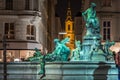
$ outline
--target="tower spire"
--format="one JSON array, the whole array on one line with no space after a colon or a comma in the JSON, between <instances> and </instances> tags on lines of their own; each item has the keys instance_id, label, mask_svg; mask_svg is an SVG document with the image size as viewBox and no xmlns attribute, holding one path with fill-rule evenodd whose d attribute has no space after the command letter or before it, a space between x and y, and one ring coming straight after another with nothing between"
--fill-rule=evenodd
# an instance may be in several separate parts
<instances>
[{"instance_id":1,"label":"tower spire","mask_svg":"<svg viewBox=\"0 0 120 80\"><path fill-rule=\"evenodd\" d=\"M68 0L68 9L70 9L70 0Z\"/></svg>"},{"instance_id":2,"label":"tower spire","mask_svg":"<svg viewBox=\"0 0 120 80\"><path fill-rule=\"evenodd\" d=\"M70 0L68 0L68 5L67 12L67 16L66 21L69 20L73 21L72 20L72 19L71 15L72 17L70 5Z\"/></svg>"}]
</instances>

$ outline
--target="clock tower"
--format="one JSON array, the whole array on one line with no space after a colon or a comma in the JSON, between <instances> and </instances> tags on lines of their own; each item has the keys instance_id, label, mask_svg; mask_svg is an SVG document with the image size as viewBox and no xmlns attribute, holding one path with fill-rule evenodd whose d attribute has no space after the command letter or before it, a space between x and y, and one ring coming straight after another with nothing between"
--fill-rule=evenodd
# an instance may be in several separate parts
<instances>
[{"instance_id":1,"label":"clock tower","mask_svg":"<svg viewBox=\"0 0 120 80\"><path fill-rule=\"evenodd\" d=\"M74 44L75 40L74 29L73 22L71 14L70 1L68 3L67 16L65 22L65 33L66 31L65 37L69 37L70 38L70 42L68 43L67 44L67 45L71 50L74 49Z\"/></svg>"}]
</instances>

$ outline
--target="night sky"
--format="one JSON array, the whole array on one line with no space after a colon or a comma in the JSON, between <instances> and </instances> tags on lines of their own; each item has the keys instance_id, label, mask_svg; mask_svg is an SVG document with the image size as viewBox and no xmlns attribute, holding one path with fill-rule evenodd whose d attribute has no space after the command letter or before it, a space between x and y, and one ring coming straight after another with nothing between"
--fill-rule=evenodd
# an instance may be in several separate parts
<instances>
[{"instance_id":1,"label":"night sky","mask_svg":"<svg viewBox=\"0 0 120 80\"><path fill-rule=\"evenodd\" d=\"M64 23L66 18L66 14L68 6L68 0L58 0L56 7L56 11L57 17L58 15L61 19L62 25L64 28ZM72 13L73 21L74 19L74 17L78 14L76 13L80 12L81 4L81 0L70 0L70 5Z\"/></svg>"}]
</instances>

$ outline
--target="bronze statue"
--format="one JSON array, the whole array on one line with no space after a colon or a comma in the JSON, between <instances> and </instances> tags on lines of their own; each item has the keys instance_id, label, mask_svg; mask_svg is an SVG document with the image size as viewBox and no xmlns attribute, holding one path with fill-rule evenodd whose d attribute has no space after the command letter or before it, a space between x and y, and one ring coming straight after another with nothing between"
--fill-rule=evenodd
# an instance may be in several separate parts
<instances>
[{"instance_id":1,"label":"bronze statue","mask_svg":"<svg viewBox=\"0 0 120 80\"><path fill-rule=\"evenodd\" d=\"M43 55L37 48L33 49L35 50L35 52L33 56L34 57L29 57L28 59L29 61L33 61L40 62L40 68L41 66L40 70L41 69L38 74L43 74L44 76L45 72L45 55Z\"/></svg>"},{"instance_id":2,"label":"bronze statue","mask_svg":"<svg viewBox=\"0 0 120 80\"><path fill-rule=\"evenodd\" d=\"M99 26L99 21L97 17L96 16L96 9L95 11L96 4L95 3L91 3L90 8L89 8L84 12L82 14L83 17L85 22L86 22L86 25L87 31L86 35L99 34L100 32L100 26L99 28L100 24Z\"/></svg>"}]
</instances>

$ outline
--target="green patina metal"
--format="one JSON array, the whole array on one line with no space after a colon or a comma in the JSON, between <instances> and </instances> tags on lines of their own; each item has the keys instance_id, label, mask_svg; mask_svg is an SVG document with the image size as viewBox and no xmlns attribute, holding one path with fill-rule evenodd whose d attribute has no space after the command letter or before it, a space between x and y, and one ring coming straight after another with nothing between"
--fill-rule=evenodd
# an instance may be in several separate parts
<instances>
[{"instance_id":1,"label":"green patina metal","mask_svg":"<svg viewBox=\"0 0 120 80\"><path fill-rule=\"evenodd\" d=\"M68 56L69 58L70 51L69 47L66 46L66 43L69 42L70 39L68 37L60 41L59 39L54 39L55 47L52 53L51 53L45 56L47 57L45 58L47 62L48 61L68 61Z\"/></svg>"},{"instance_id":2,"label":"green patina metal","mask_svg":"<svg viewBox=\"0 0 120 80\"><path fill-rule=\"evenodd\" d=\"M85 22L86 22L86 26L85 24L87 30L86 34L83 38L83 42L81 43L77 43L76 45L76 49L73 50L72 53L71 61L81 61L79 60L88 61L108 61L112 59L113 59L113 55L111 50L109 48L116 43L114 42L115 41L111 42L108 40L104 43L106 44L101 44L101 39L100 30L100 26L98 18L96 14L96 10L95 9L96 5L95 3L91 3L90 8L89 7L86 11L85 10L82 14L83 17ZM78 50L79 48L79 52Z\"/></svg>"},{"instance_id":3,"label":"green patina metal","mask_svg":"<svg viewBox=\"0 0 120 80\"><path fill-rule=\"evenodd\" d=\"M40 68L41 66L40 70L41 69L38 74L45 74L45 55L43 55L37 48L33 49L35 50L35 52L33 56L34 57L29 57L28 60L34 62L40 62Z\"/></svg>"},{"instance_id":4,"label":"green patina metal","mask_svg":"<svg viewBox=\"0 0 120 80\"><path fill-rule=\"evenodd\" d=\"M70 51L69 47L66 46L66 43L69 42L70 39L68 38L66 38L60 41L59 39L55 39L54 38L55 48L52 53L47 53L49 54L44 55L36 48L35 47L35 52L33 56L34 57L29 57L28 60L31 61L36 62L40 62L41 69L38 74L42 74L45 75L45 62L58 61L68 61L68 56L69 58Z\"/></svg>"},{"instance_id":5,"label":"green patina metal","mask_svg":"<svg viewBox=\"0 0 120 80\"><path fill-rule=\"evenodd\" d=\"M77 41L76 39L75 44L76 47L73 51L72 49L72 54L70 58L71 60L69 61L111 61L109 60L113 59L113 55L111 50L109 49L113 44L114 46L115 42L111 42L108 40L103 44L101 44L101 40L100 29L99 21L96 15L96 11L95 9L96 5L95 3L91 3L90 9L89 7L84 13L83 11L82 15L86 23L86 27L87 31L85 37L84 35L82 44L79 40ZM52 52L45 55L42 55L40 51L36 48L35 49L36 52L35 52L33 57L28 58L28 60L33 61L39 61L41 66L41 72L40 70L39 74L44 74L45 76L45 62L60 61L68 61L68 56L69 58L70 51L69 47L66 46L66 43L70 41L69 37L64 39L60 41L59 39L54 39L55 47L53 51Z\"/></svg>"},{"instance_id":6,"label":"green patina metal","mask_svg":"<svg viewBox=\"0 0 120 80\"><path fill-rule=\"evenodd\" d=\"M80 60L80 56L81 46L81 42L76 40L75 43L75 47L76 47L73 51L72 49L71 61L79 61Z\"/></svg>"},{"instance_id":7,"label":"green patina metal","mask_svg":"<svg viewBox=\"0 0 120 80\"><path fill-rule=\"evenodd\" d=\"M96 9L95 11L96 4L95 3L91 3L90 8L89 8L84 12L82 14L83 17L85 22L86 22L86 26L87 30L86 35L90 35L97 34L99 35L100 31L100 27L98 18L96 16Z\"/></svg>"}]
</instances>

